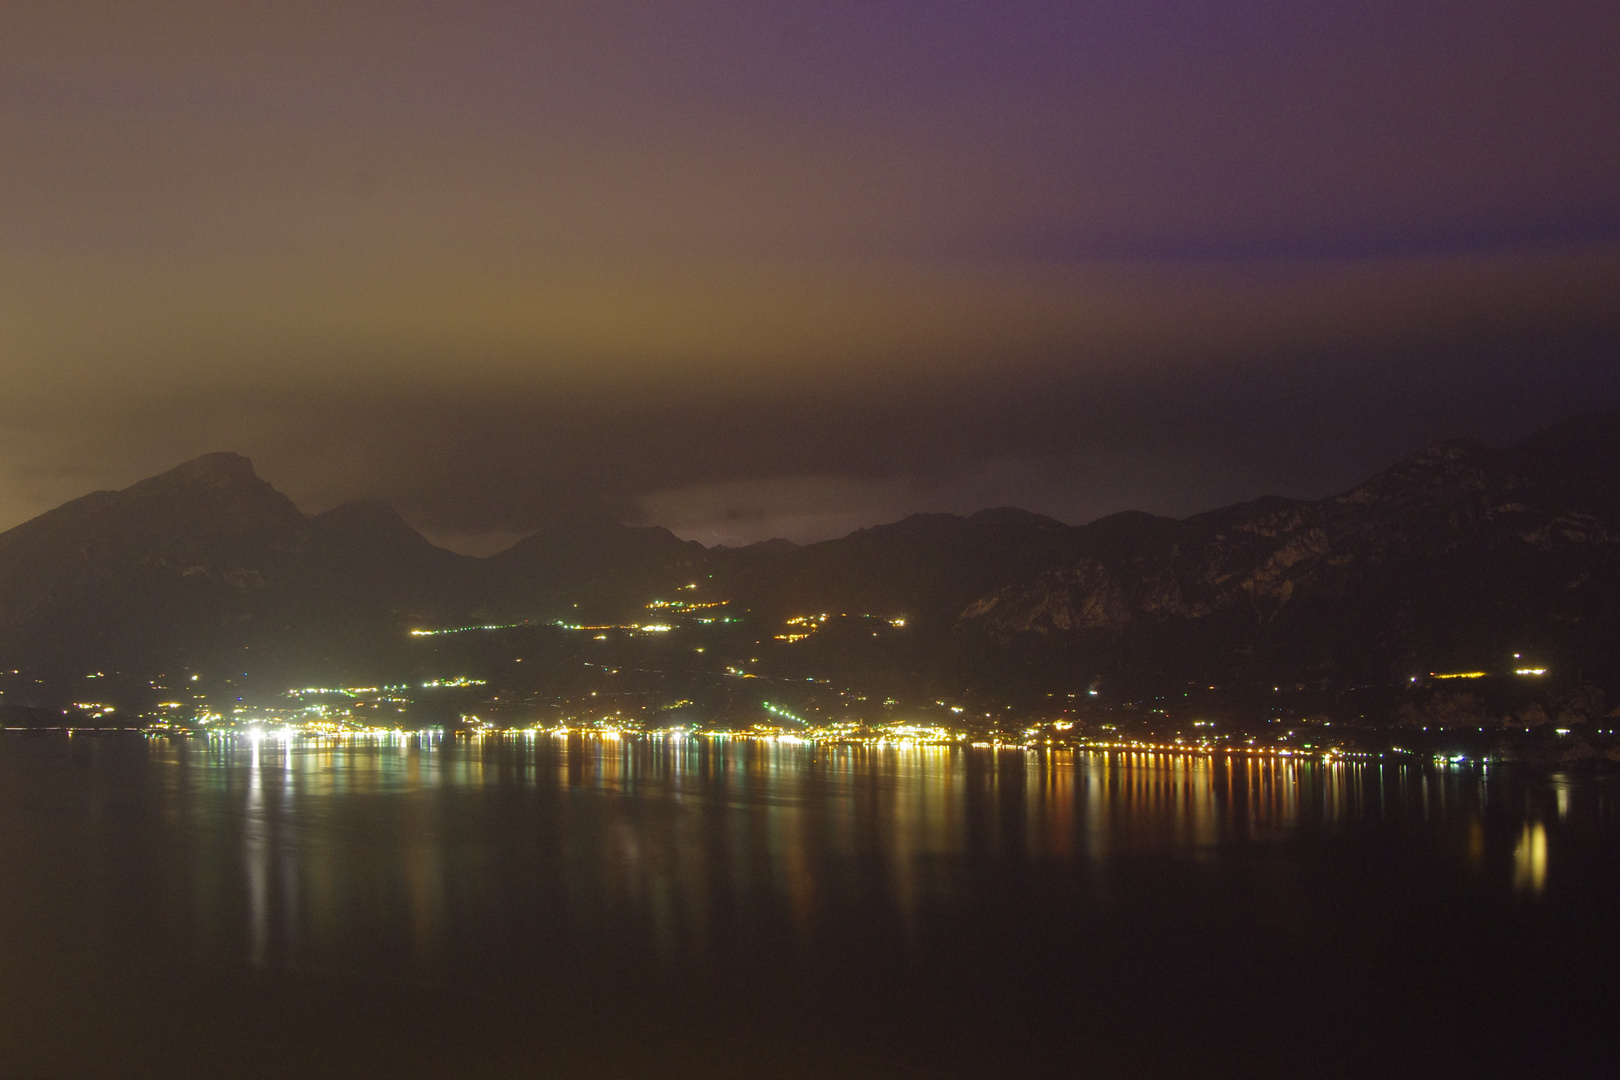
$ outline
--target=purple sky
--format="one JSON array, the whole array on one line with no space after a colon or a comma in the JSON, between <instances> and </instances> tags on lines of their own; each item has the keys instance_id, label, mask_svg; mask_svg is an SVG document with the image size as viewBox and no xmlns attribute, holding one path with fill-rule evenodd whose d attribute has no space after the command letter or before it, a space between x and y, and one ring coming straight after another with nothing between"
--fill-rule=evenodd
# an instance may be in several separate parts
<instances>
[{"instance_id":1,"label":"purple sky","mask_svg":"<svg viewBox=\"0 0 1620 1080\"><path fill-rule=\"evenodd\" d=\"M917 510L967 511L1010 502L1077 522L1130 506L1178 515L1261 494L1324 495L1432 439L1462 434L1501 442L1581 408L1620 405L1620 17L1614 3L616 3L9 3L0 9L0 528L96 487L120 486L208 449L235 449L311 511L357 495L389 499L431 536L484 551L556 514L600 509L711 541L827 536Z\"/></svg>"}]
</instances>

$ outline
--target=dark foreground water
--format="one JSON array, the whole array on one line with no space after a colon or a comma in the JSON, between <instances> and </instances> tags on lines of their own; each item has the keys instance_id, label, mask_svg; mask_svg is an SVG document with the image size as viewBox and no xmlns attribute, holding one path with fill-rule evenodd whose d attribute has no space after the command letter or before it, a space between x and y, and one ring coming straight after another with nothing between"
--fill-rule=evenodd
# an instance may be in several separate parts
<instances>
[{"instance_id":1,"label":"dark foreground water","mask_svg":"<svg viewBox=\"0 0 1620 1080\"><path fill-rule=\"evenodd\" d=\"M841 749L738 741L608 742L554 739L329 744L0 735L0 1077L859 1077L1616 1075L1620 1062L1620 780L1492 770L944 749Z\"/></svg>"}]
</instances>

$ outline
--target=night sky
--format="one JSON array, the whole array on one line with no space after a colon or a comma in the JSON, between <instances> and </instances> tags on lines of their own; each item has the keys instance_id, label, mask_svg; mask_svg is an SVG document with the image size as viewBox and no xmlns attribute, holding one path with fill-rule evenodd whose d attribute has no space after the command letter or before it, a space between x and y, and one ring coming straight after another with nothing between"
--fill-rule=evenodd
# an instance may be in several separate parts
<instances>
[{"instance_id":1,"label":"night sky","mask_svg":"<svg viewBox=\"0 0 1620 1080\"><path fill-rule=\"evenodd\" d=\"M119 487L207 450L235 449L310 512L356 496L386 499L441 543L484 553L556 516L604 512L711 542L822 538L917 511L1019 505L1077 523L1128 507L1181 515L1262 494L1328 495L1439 437L1509 441L1581 409L1620 406L1620 5L1602 2L1033 2L351 3L5 1L0 23L0 529L96 487Z\"/></svg>"}]
</instances>

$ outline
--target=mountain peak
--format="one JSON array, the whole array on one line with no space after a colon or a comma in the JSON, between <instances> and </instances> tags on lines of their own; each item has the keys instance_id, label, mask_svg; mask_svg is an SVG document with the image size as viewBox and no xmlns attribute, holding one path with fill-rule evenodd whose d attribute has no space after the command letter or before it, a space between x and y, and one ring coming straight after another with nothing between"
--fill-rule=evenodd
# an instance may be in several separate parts
<instances>
[{"instance_id":1,"label":"mountain peak","mask_svg":"<svg viewBox=\"0 0 1620 1080\"><path fill-rule=\"evenodd\" d=\"M983 525L1018 527L1035 527L1067 529L1071 527L1054 518L1016 507L1004 506L982 509L970 515L968 520Z\"/></svg>"},{"instance_id":2,"label":"mountain peak","mask_svg":"<svg viewBox=\"0 0 1620 1080\"><path fill-rule=\"evenodd\" d=\"M431 547L430 542L412 527L393 507L383 502L368 500L351 500L319 514L316 519L334 535L358 544L392 544L424 549Z\"/></svg>"},{"instance_id":3,"label":"mountain peak","mask_svg":"<svg viewBox=\"0 0 1620 1080\"><path fill-rule=\"evenodd\" d=\"M306 520L291 501L256 473L250 460L239 454L218 451L190 460L164 473L139 482L115 494L113 505L124 529L148 530L185 532L197 530L222 534L246 533L266 525L282 531L302 529Z\"/></svg>"},{"instance_id":4,"label":"mountain peak","mask_svg":"<svg viewBox=\"0 0 1620 1080\"><path fill-rule=\"evenodd\" d=\"M255 482L259 480L250 459L234 452L222 451L202 455L173 468L167 475L179 479L190 479L212 484Z\"/></svg>"}]
</instances>

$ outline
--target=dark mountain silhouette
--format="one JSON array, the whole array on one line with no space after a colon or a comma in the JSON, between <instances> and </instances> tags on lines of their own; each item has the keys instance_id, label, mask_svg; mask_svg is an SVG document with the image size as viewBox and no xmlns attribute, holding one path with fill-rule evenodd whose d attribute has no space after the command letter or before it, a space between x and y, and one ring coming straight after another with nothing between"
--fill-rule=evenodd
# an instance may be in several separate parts
<instances>
[{"instance_id":1,"label":"dark mountain silhouette","mask_svg":"<svg viewBox=\"0 0 1620 1080\"><path fill-rule=\"evenodd\" d=\"M815 613L906 621L904 634L873 624L818 634L791 655L872 673L889 663L931 683L991 687L1106 684L1150 688L1200 683L1339 687L1400 681L1439 668L1499 669L1516 653L1611 686L1620 678L1620 413L1583 415L1506 449L1456 441L1434 445L1338 496L1314 501L1268 498L1179 520L1124 512L1078 528L1012 508L969 515L925 514L806 547L776 541L736 549L703 547L664 530L600 521L556 522L487 560L436 549L386 505L353 502L317 516L303 515L236 454L211 454L119 492L94 492L0 535L0 659L8 666L68 671L169 666L252 652L261 668L308 657L389 656L412 628L465 622L639 619L647 603L695 584L753 626L742 649L772 648L784 619Z\"/></svg>"},{"instance_id":2,"label":"dark mountain silhouette","mask_svg":"<svg viewBox=\"0 0 1620 1080\"><path fill-rule=\"evenodd\" d=\"M272 610L285 581L299 579L317 532L292 503L254 475L248 459L232 454L210 454L120 492L94 492L0 535L0 646L15 665L77 659L139 661L162 654L161 637L191 644Z\"/></svg>"},{"instance_id":3,"label":"dark mountain silhouette","mask_svg":"<svg viewBox=\"0 0 1620 1080\"><path fill-rule=\"evenodd\" d=\"M757 610L774 617L827 612L903 617L919 626L945 628L973 598L1060 561L1074 548L1076 530L1054 519L1016 509L992 509L966 517L947 514L916 514L895 523L860 530L843 538L779 552L778 556L735 571L728 584ZM720 558L721 577L733 569Z\"/></svg>"},{"instance_id":4,"label":"dark mountain silhouette","mask_svg":"<svg viewBox=\"0 0 1620 1080\"><path fill-rule=\"evenodd\" d=\"M96 492L0 534L0 650L11 665L70 672L96 668L155 668L214 660L249 648L287 656L339 651L407 623L450 616L465 601L457 589L477 562L431 546L387 508L354 504L309 518L255 473L246 457L216 452L118 492Z\"/></svg>"},{"instance_id":5,"label":"dark mountain silhouette","mask_svg":"<svg viewBox=\"0 0 1620 1080\"><path fill-rule=\"evenodd\" d=\"M419 625L469 617L482 569L482 561L434 546L385 503L353 500L316 516L325 569L332 577L328 589L353 604L396 613Z\"/></svg>"},{"instance_id":6,"label":"dark mountain silhouette","mask_svg":"<svg viewBox=\"0 0 1620 1080\"><path fill-rule=\"evenodd\" d=\"M1070 661L1112 674L1333 685L1394 680L1440 668L1501 668L1516 652L1550 658L1605 679L1613 678L1620 610L1620 414L1579 417L1504 451L1465 441L1437 444L1337 497L1310 502L1271 499L1219 510L1142 533L1136 541L1109 550L1085 537L1080 556L977 599L960 613L959 632L996 639L1008 648L1029 637L1063 638Z\"/></svg>"},{"instance_id":7,"label":"dark mountain silhouette","mask_svg":"<svg viewBox=\"0 0 1620 1080\"><path fill-rule=\"evenodd\" d=\"M687 583L695 575L704 574L708 551L701 543L681 540L663 527L639 528L601 520L579 520L546 527L486 560L480 583L479 610L489 617L512 620L562 618L581 614L589 619L612 619L639 608L652 595Z\"/></svg>"}]
</instances>

